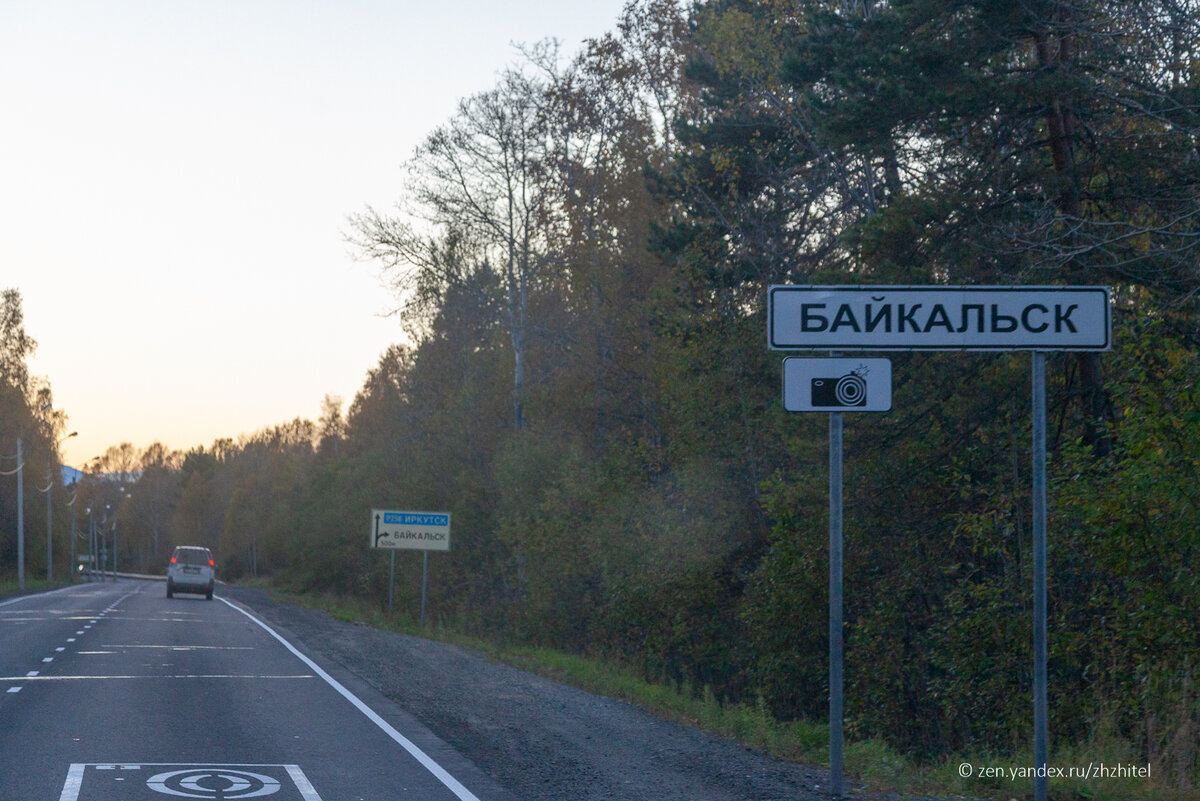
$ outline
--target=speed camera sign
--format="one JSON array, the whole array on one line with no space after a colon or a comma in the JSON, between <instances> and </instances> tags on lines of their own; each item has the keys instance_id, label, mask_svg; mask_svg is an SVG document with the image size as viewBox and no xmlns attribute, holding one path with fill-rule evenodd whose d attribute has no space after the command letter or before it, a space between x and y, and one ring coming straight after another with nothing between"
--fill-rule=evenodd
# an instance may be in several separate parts
<instances>
[{"instance_id":1,"label":"speed camera sign","mask_svg":"<svg viewBox=\"0 0 1200 801\"><path fill-rule=\"evenodd\" d=\"M856 412L891 410L891 363L889 359L873 358L786 358L784 362L784 406L787 411Z\"/></svg>"}]
</instances>

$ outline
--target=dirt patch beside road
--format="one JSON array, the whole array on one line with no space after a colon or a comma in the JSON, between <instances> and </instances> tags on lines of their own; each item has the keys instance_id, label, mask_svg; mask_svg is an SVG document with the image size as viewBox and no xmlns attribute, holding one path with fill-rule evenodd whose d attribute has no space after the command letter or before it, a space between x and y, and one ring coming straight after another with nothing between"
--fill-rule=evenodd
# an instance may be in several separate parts
<instances>
[{"instance_id":1,"label":"dirt patch beside road","mask_svg":"<svg viewBox=\"0 0 1200 801\"><path fill-rule=\"evenodd\" d=\"M311 655L338 664L402 707L513 795L529 801L624 799L631 801L739 801L760 800L801 801L824 798L825 772L773 759L728 740L658 718L627 703L595 695L492 661L469 649L338 621L323 612L275 602L263 590L226 586L219 593L248 607L268 623L286 630Z\"/></svg>"}]
</instances>

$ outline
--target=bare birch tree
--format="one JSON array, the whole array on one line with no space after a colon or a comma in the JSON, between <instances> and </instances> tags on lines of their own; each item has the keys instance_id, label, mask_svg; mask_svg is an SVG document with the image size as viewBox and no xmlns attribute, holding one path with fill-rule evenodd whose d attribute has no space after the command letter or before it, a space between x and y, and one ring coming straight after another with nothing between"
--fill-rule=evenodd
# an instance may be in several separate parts
<instances>
[{"instance_id":1,"label":"bare birch tree","mask_svg":"<svg viewBox=\"0 0 1200 801\"><path fill-rule=\"evenodd\" d=\"M547 188L541 177L546 155L546 138L539 126L539 110L546 92L542 80L517 67L505 71L496 87L461 101L453 118L428 136L408 164L409 179L398 217L388 217L373 210L351 217L352 239L362 255L382 264L401 302L401 313L428 311L448 285L486 286L489 282L465 280L479 271L496 273L500 295L501 320L511 341L513 364L513 422L518 430L525 426L526 363L530 325L528 318L530 292L546 260L546 245L541 230L547 203Z\"/></svg>"}]
</instances>

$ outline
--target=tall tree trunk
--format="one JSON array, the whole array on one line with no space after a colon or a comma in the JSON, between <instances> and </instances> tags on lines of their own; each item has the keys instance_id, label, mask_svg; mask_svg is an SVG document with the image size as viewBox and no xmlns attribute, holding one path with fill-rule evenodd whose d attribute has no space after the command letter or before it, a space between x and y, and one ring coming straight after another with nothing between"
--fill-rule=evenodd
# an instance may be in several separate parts
<instances>
[{"instance_id":1,"label":"tall tree trunk","mask_svg":"<svg viewBox=\"0 0 1200 801\"><path fill-rule=\"evenodd\" d=\"M1074 145L1077 126L1070 97L1057 93L1046 108L1047 143L1055 175L1057 208L1059 213L1070 220L1079 220L1083 217L1082 194L1076 162ZM1099 458L1112 453L1110 425L1113 421L1110 402L1104 387L1103 372L1100 355L1093 352L1077 352L1072 355L1077 364L1080 383L1076 398L1084 420L1084 438ZM1072 67L1074 36L1069 9L1064 5L1057 7L1053 24L1056 30L1045 27L1035 32L1034 43L1038 66L1044 71L1069 71ZM1079 258L1071 257L1063 267L1067 283L1085 283L1089 280L1086 266Z\"/></svg>"}]
</instances>

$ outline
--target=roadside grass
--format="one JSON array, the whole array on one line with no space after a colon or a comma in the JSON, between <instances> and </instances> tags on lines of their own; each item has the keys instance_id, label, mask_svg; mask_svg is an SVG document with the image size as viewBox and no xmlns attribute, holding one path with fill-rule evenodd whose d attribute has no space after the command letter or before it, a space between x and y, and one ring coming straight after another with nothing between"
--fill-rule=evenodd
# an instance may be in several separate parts
<instances>
[{"instance_id":1,"label":"roadside grass","mask_svg":"<svg viewBox=\"0 0 1200 801\"><path fill-rule=\"evenodd\" d=\"M342 621L435 640L476 650L493 660L646 709L659 717L732 739L777 758L816 767L828 767L828 724L810 721L778 721L760 700L757 704L721 704L709 690L646 681L632 671L610 662L540 647L504 643L463 634L440 623L422 628L408 615L389 615L375 605L351 598L328 595L295 595L256 581L281 601L321 610ZM922 797L986 798L1004 800L1033 798L1034 779L1021 776L1033 765L1032 750L1002 756L973 753L953 756L933 765L919 765L879 740L845 741L843 753L844 767L856 790ZM1084 770L1108 767L1109 776L1050 779L1049 798L1055 801L1200 801L1193 776L1152 770L1149 778L1115 774L1116 766L1139 767L1136 747L1118 735L1108 722L1100 719L1086 742L1057 746L1050 763L1053 768ZM996 776L980 778L986 767ZM971 766L971 776L964 776L963 765Z\"/></svg>"},{"instance_id":2,"label":"roadside grass","mask_svg":"<svg viewBox=\"0 0 1200 801\"><path fill-rule=\"evenodd\" d=\"M27 595L66 586L66 582L48 582L43 578L34 578L27 575L25 582L25 589L21 591L18 579L14 577L8 577L0 579L0 600L21 595Z\"/></svg>"}]
</instances>

